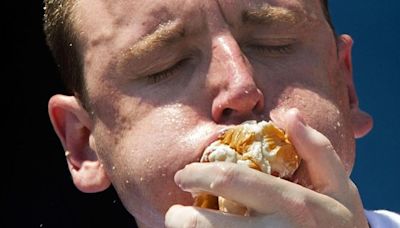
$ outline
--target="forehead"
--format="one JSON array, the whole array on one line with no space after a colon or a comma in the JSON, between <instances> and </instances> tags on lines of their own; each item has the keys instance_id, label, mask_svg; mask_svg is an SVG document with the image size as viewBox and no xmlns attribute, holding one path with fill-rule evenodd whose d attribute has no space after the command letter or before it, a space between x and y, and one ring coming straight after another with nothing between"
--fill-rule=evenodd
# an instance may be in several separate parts
<instances>
[{"instance_id":1,"label":"forehead","mask_svg":"<svg viewBox=\"0 0 400 228\"><path fill-rule=\"evenodd\" d=\"M240 17L243 11L250 8L256 8L266 4L273 6L281 7L300 12L307 17L318 18L323 18L320 0L219 0L154 0L150 1L146 0L100 0L96 1L86 0L81 0L76 3L75 12L78 23L78 28L89 31L91 38L96 37L96 33L106 34L121 28L128 26L139 36L149 32L162 23L179 18L188 24L197 20L212 20L212 17L222 16L226 23L231 24Z\"/></svg>"}]
</instances>

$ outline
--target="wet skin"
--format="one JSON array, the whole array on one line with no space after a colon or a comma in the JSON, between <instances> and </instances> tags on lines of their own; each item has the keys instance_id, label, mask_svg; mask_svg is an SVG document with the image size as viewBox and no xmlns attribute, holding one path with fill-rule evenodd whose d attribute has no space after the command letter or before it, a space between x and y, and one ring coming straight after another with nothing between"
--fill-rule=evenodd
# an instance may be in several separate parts
<instances>
[{"instance_id":1,"label":"wet skin","mask_svg":"<svg viewBox=\"0 0 400 228\"><path fill-rule=\"evenodd\" d=\"M79 189L89 192L100 191L112 183L128 211L144 226L163 226L165 213L174 204L191 205L193 201L191 193L183 191L174 181L174 175L188 164L199 161L204 148L216 137L216 133L228 126L252 119L258 120L274 118L285 128L285 112L291 108L297 108L305 122L326 137L332 145L332 151L338 153L347 176L351 173L355 157L354 136L365 134L350 122L359 117L356 97L351 76L351 39L346 36L336 38L324 17L318 0L214 1L195 0L191 1L94 1L82 0L77 3L74 13L79 22L74 25L80 36L80 47L84 62L84 70L90 110L72 105L76 119L71 120L81 134L79 144L68 138L68 130L61 137L64 145L72 154L69 168L83 174L84 161L90 161L94 168L74 180ZM302 185L312 188L309 171L303 164L292 180ZM73 98L54 97L54 104ZM210 170L205 170L204 176L213 175ZM94 177L94 181L88 181L85 175ZM78 157L74 151L83 151Z\"/></svg>"}]
</instances>

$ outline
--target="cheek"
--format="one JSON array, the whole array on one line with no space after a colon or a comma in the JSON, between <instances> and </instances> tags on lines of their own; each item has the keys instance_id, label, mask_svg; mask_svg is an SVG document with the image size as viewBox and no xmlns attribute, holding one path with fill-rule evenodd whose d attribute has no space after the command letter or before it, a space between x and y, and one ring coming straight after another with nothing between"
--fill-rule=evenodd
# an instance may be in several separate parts
<instances>
[{"instance_id":1,"label":"cheek","mask_svg":"<svg viewBox=\"0 0 400 228\"><path fill-rule=\"evenodd\" d=\"M157 215L162 217L164 212L173 204L178 203L187 205L192 203L192 198L190 194L182 192L174 182L175 173L189 163L199 160L199 146L209 133L213 132L212 126L201 119L195 111L183 105L176 104L145 111L144 117L135 119L126 114L117 118L126 120L111 128L99 123L96 133L96 143L101 157L114 186L126 208L134 215L144 217L151 215ZM127 128L121 126L132 126ZM128 113L122 111L119 113Z\"/></svg>"},{"instance_id":2,"label":"cheek","mask_svg":"<svg viewBox=\"0 0 400 228\"><path fill-rule=\"evenodd\" d=\"M349 117L348 114L348 107L334 95L323 94L312 91L313 90L292 87L283 91L273 111L279 111L291 108L298 108L307 123L314 128L326 136L331 142L342 161L347 172L350 173L354 163L355 156L354 139Z\"/></svg>"}]
</instances>

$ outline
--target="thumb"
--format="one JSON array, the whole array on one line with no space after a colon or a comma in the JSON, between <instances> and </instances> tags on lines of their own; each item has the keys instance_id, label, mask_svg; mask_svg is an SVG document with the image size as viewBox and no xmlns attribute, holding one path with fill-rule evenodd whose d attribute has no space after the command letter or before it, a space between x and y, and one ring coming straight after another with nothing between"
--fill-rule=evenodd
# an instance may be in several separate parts
<instances>
[{"instance_id":1,"label":"thumb","mask_svg":"<svg viewBox=\"0 0 400 228\"><path fill-rule=\"evenodd\" d=\"M318 191L326 193L331 192L337 192L347 179L347 176L343 165L339 157L333 147L329 139L316 130L307 125L297 109L291 109L286 112L284 116L286 124L286 130L289 138L295 147L305 166L309 174L312 184L316 189Z\"/></svg>"}]
</instances>

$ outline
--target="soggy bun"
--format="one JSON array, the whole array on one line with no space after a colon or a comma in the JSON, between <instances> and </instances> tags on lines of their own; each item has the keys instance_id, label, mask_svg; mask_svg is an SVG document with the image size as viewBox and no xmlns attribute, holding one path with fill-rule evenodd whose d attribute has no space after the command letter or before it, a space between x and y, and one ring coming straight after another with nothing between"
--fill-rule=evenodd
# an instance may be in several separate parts
<instances>
[{"instance_id":1,"label":"soggy bun","mask_svg":"<svg viewBox=\"0 0 400 228\"><path fill-rule=\"evenodd\" d=\"M246 166L277 177L287 179L292 176L299 166L301 160L297 153L295 148L289 140L287 134L270 121L262 121L258 122L254 121L248 121L239 125L229 128L220 135L218 139L209 145L205 150L200 161L203 162L213 162L222 161L235 163ZM249 210L244 206L236 202L219 196L215 196L208 194L199 194L194 197L194 205L203 208L214 209L230 213L244 215L248 214Z\"/></svg>"}]
</instances>

